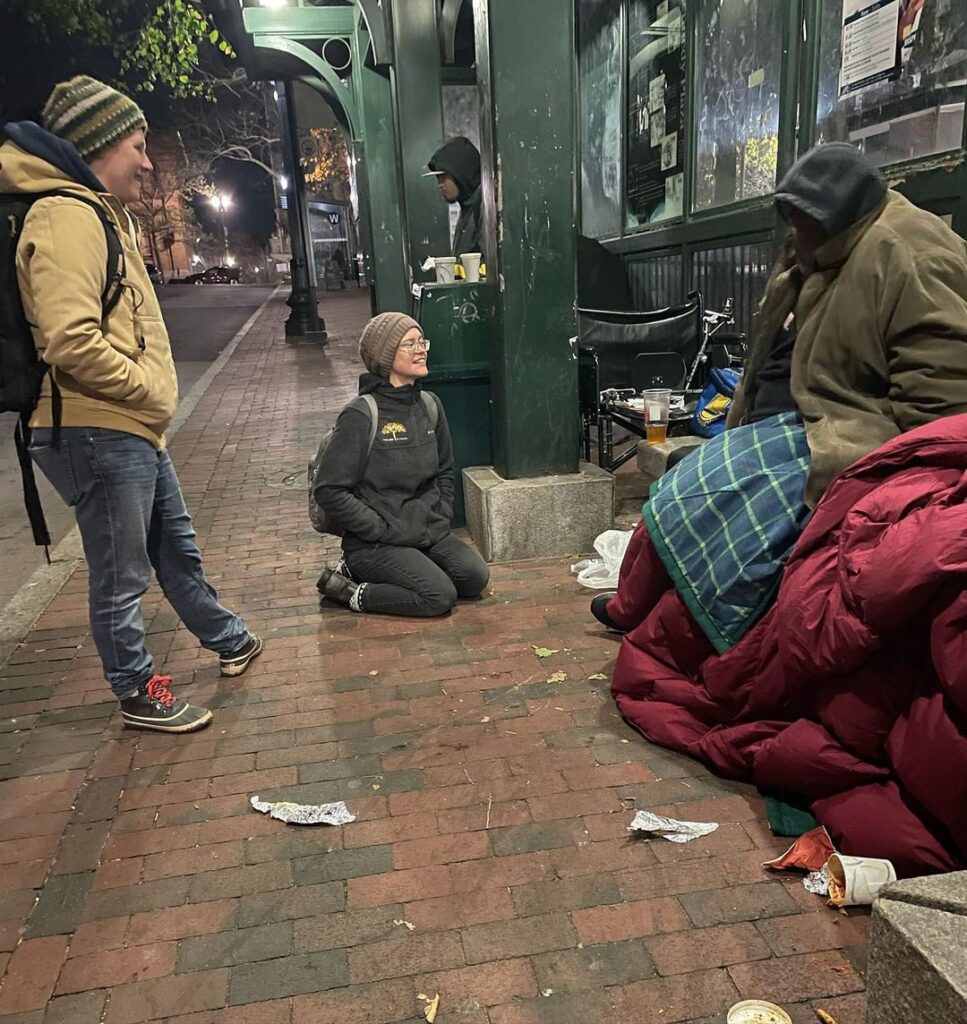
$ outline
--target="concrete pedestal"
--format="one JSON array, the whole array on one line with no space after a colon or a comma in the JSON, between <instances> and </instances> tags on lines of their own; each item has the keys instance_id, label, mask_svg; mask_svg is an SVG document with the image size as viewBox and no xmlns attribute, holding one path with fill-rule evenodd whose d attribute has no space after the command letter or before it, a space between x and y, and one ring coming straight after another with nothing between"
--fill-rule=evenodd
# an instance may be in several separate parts
<instances>
[{"instance_id":1,"label":"concrete pedestal","mask_svg":"<svg viewBox=\"0 0 967 1024\"><path fill-rule=\"evenodd\" d=\"M639 470L651 481L657 480L665 472L669 456L683 447L691 447L703 443L703 437L690 436L672 437L659 444L650 444L646 441L639 442L637 452L637 465Z\"/></svg>"},{"instance_id":2,"label":"concrete pedestal","mask_svg":"<svg viewBox=\"0 0 967 1024\"><path fill-rule=\"evenodd\" d=\"M595 537L613 527L614 505L614 477L592 464L581 463L578 473L505 480L491 467L474 467L463 470L467 528L485 561L498 562L532 558L574 555L591 551Z\"/></svg>"},{"instance_id":3,"label":"concrete pedestal","mask_svg":"<svg viewBox=\"0 0 967 1024\"><path fill-rule=\"evenodd\" d=\"M873 1024L909 1024L916 1021L959 1022L967 1019L967 871L897 882L883 889L873 909L868 978L868 1023Z\"/></svg>"}]
</instances>

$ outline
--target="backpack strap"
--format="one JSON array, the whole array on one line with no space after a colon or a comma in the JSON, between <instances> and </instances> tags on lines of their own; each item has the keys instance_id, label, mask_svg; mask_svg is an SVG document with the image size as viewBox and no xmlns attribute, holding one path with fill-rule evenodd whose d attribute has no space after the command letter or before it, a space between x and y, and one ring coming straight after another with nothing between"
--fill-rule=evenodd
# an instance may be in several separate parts
<instances>
[{"instance_id":1,"label":"backpack strap","mask_svg":"<svg viewBox=\"0 0 967 1024\"><path fill-rule=\"evenodd\" d=\"M20 466L24 503L35 544L44 547L47 564L51 562L49 549L51 544L51 540L34 474L32 458L29 452L31 434L28 414L23 414L15 425L14 438L18 461Z\"/></svg>"},{"instance_id":2,"label":"backpack strap","mask_svg":"<svg viewBox=\"0 0 967 1024\"><path fill-rule=\"evenodd\" d=\"M420 390L421 398L426 409L430 419L431 429L436 429L439 417L439 403L437 398L432 393Z\"/></svg>"},{"instance_id":3,"label":"backpack strap","mask_svg":"<svg viewBox=\"0 0 967 1024\"><path fill-rule=\"evenodd\" d=\"M378 425L378 407L375 398L370 394L364 394L359 397L367 407L371 422L369 440L367 450L367 455L371 450L374 443Z\"/></svg>"}]
</instances>

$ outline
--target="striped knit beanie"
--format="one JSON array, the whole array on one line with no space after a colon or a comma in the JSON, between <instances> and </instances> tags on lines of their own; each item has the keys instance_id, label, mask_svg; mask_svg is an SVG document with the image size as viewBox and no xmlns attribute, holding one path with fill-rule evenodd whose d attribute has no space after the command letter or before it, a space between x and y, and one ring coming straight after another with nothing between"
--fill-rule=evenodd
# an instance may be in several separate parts
<instances>
[{"instance_id":1,"label":"striped knit beanie","mask_svg":"<svg viewBox=\"0 0 967 1024\"><path fill-rule=\"evenodd\" d=\"M399 345L406 333L413 328L421 330L419 323L408 315L397 312L384 312L371 319L367 324L362 333L359 346L360 356L368 371L376 375L388 379L392 368Z\"/></svg>"},{"instance_id":2,"label":"striped knit beanie","mask_svg":"<svg viewBox=\"0 0 967 1024\"><path fill-rule=\"evenodd\" d=\"M88 159L139 129L146 130L147 124L144 114L135 102L113 88L91 77L81 75L55 86L42 112L43 126L52 133L72 143L83 158Z\"/></svg>"}]
</instances>

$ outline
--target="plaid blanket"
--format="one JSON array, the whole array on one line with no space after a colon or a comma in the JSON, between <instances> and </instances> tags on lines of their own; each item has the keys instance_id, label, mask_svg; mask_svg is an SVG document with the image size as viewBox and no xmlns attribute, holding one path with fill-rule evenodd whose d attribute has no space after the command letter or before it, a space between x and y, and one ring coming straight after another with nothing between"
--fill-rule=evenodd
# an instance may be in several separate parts
<instances>
[{"instance_id":1,"label":"plaid blanket","mask_svg":"<svg viewBox=\"0 0 967 1024\"><path fill-rule=\"evenodd\" d=\"M719 653L734 645L766 610L775 596L785 563L810 513L802 498L810 461L805 431L794 413L785 413L766 420L732 429L705 443L653 484L643 514L652 542L688 608Z\"/></svg>"}]
</instances>

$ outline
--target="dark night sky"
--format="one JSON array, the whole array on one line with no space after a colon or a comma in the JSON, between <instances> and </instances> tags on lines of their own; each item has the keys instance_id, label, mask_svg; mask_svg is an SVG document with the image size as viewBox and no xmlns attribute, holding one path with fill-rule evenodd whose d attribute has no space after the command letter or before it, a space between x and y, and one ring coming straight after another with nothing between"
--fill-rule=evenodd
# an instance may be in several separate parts
<instances>
[{"instance_id":1,"label":"dark night sky","mask_svg":"<svg viewBox=\"0 0 967 1024\"><path fill-rule=\"evenodd\" d=\"M230 234L239 231L250 235L260 243L265 243L275 228L274 198L270 180L263 170L251 164L232 161L223 161L218 168L215 177L216 188L232 196L232 207L226 214L226 224ZM221 232L221 221L205 199L195 203L196 216L212 235Z\"/></svg>"},{"instance_id":2,"label":"dark night sky","mask_svg":"<svg viewBox=\"0 0 967 1024\"><path fill-rule=\"evenodd\" d=\"M87 45L81 40L54 36L50 41L42 42L17 11L22 11L29 0L0 0L0 125L8 120L40 120L40 111L53 85L77 74L87 74L106 80L114 79L118 73L116 61L109 53ZM231 194L235 202L227 220L229 232L244 232L264 243L275 228L271 182L265 172L251 164L223 160L216 170L215 181L217 187ZM126 91L144 108L150 127L178 127L179 103L160 89L154 93L139 92L131 86ZM203 206L198 212L202 224L215 234L220 233L220 221L212 218L208 209ZM150 131L147 145L150 157Z\"/></svg>"}]
</instances>

